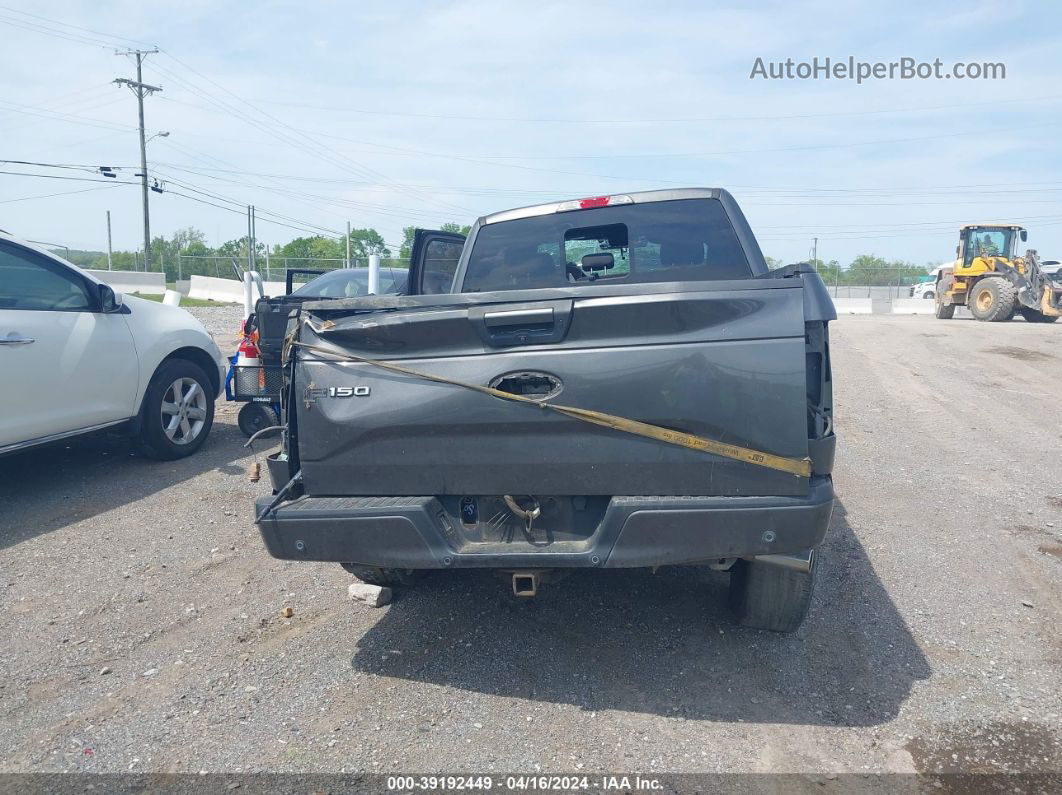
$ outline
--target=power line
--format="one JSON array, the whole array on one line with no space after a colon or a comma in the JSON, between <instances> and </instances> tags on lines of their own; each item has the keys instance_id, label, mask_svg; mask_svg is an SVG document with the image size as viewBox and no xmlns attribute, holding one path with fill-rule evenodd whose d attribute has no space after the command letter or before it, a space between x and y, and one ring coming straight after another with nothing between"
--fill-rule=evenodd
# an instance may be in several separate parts
<instances>
[{"instance_id":1,"label":"power line","mask_svg":"<svg viewBox=\"0 0 1062 795\"><path fill-rule=\"evenodd\" d=\"M305 131L297 130L276 117L262 110L233 92L188 65L170 53L163 51L174 62L224 92L272 123L266 124L237 111L231 104L221 100L168 70L162 69L170 77L187 86L190 90L203 96L210 102L230 114L241 119L267 134L339 167L354 171L360 176L371 176L382 182L393 184L382 174L308 137ZM413 194L419 198L446 207L449 211L472 212L466 208L421 195L416 191L410 191L395 184L396 189ZM289 132L278 131L274 125L279 125Z\"/></svg>"},{"instance_id":2,"label":"power line","mask_svg":"<svg viewBox=\"0 0 1062 795\"><path fill-rule=\"evenodd\" d=\"M728 187L733 191L761 191L769 193L790 194L778 198L795 197L825 193L857 194L865 197L927 194L934 195L942 191L953 191L965 193L975 188L981 193L1005 193L1062 192L1062 181L1041 183L1031 182L990 183L971 185L912 186L896 186L888 188L863 188L773 187L732 184ZM285 174L274 174L235 169L224 169L200 166L195 168L186 165L159 161L159 165L211 178L217 178L206 172L213 172L328 184L343 188L352 185L369 185L364 188L355 188L360 191L373 190L387 190L384 186L353 180ZM464 191L474 195L488 195L509 194L558 196L557 190L532 190L446 186L416 186L452 191ZM1011 190L999 190L1010 186L1022 186ZM1060 187L1034 187L1039 185L1055 185Z\"/></svg>"},{"instance_id":3,"label":"power line","mask_svg":"<svg viewBox=\"0 0 1062 795\"><path fill-rule=\"evenodd\" d=\"M54 30L30 21L0 15L0 22L26 31L44 34L76 43L107 49L113 48L113 44L77 34Z\"/></svg>"},{"instance_id":4,"label":"power line","mask_svg":"<svg viewBox=\"0 0 1062 795\"><path fill-rule=\"evenodd\" d=\"M132 39L75 25L10 7L0 5L0 9L32 18L67 28L71 28L86 33L90 33L98 36L134 44L142 45L146 43Z\"/></svg>"},{"instance_id":5,"label":"power line","mask_svg":"<svg viewBox=\"0 0 1062 795\"><path fill-rule=\"evenodd\" d=\"M95 183L107 185L140 185L140 181L127 181L107 179L95 179L88 177L80 177L61 175L33 173L16 171L0 170L0 174L28 177ZM296 219L289 219L305 225L298 226L262 217L261 221L317 235L322 227L314 228L313 224ZM166 189L164 193L178 196L242 215L245 210L237 209L201 199L178 191ZM259 209L258 212L267 212L281 218L286 217L281 215ZM225 199L227 201L235 202L235 200Z\"/></svg>"},{"instance_id":6,"label":"power line","mask_svg":"<svg viewBox=\"0 0 1062 795\"><path fill-rule=\"evenodd\" d=\"M285 186L270 186L244 182L229 178L215 176L182 166L168 166L178 170L206 178L231 184L259 189L294 200L301 198L314 200L299 202L315 208L322 204L327 205L371 211L383 215L407 218L411 216L436 217L438 213L419 209L399 207L394 205L384 205L325 196L294 190ZM346 218L349 216L334 214L338 217Z\"/></svg>"},{"instance_id":7,"label":"power line","mask_svg":"<svg viewBox=\"0 0 1062 795\"><path fill-rule=\"evenodd\" d=\"M116 184L139 185L139 182L117 180L113 179L91 179L87 177L76 177L59 175L31 173L15 171L0 170L0 174L12 175L30 177L89 182L96 182L104 184Z\"/></svg>"},{"instance_id":8,"label":"power line","mask_svg":"<svg viewBox=\"0 0 1062 795\"><path fill-rule=\"evenodd\" d=\"M206 205L208 205L240 215L245 215L245 211L222 205L177 191L169 190L168 194L177 196ZM263 218L262 217L261 222L292 229L302 232L307 232L313 235L320 235L312 230L279 221Z\"/></svg>"},{"instance_id":9,"label":"power line","mask_svg":"<svg viewBox=\"0 0 1062 795\"><path fill-rule=\"evenodd\" d=\"M116 187L116 183L110 183L99 187L87 188L69 191L22 197L11 199L0 200L0 204L4 204L39 199L70 195L93 191L102 190L111 187Z\"/></svg>"},{"instance_id":10,"label":"power line","mask_svg":"<svg viewBox=\"0 0 1062 795\"><path fill-rule=\"evenodd\" d=\"M300 223L307 227L329 234L338 238L342 237L342 233L335 230L262 208L255 205L256 214L265 214L289 221ZM240 207L246 206L241 202L197 187L192 184L169 177L166 179L187 190L220 201L229 202Z\"/></svg>"},{"instance_id":11,"label":"power line","mask_svg":"<svg viewBox=\"0 0 1062 795\"><path fill-rule=\"evenodd\" d=\"M503 116L480 116L416 113L397 111L368 110L348 107L331 107L300 103L292 103L270 100L275 105L333 112L345 112L363 115L388 116L437 120L490 121L524 123L589 124L632 124L685 123L750 121L772 121L928 112L965 108L1029 102L1046 102L1062 99L1062 94L1040 97L1014 98L972 103L961 103L919 107L771 115L696 117L660 118L649 117L625 118L538 118Z\"/></svg>"},{"instance_id":12,"label":"power line","mask_svg":"<svg viewBox=\"0 0 1062 795\"><path fill-rule=\"evenodd\" d=\"M44 118L49 120L79 124L113 130L120 131L132 130L137 128L118 124L102 119L98 119L60 112L38 109L32 109L25 106L21 107L2 107L6 105L18 105L6 100L0 100L0 111L24 114ZM94 107L102 107L115 103L109 102Z\"/></svg>"}]
</instances>

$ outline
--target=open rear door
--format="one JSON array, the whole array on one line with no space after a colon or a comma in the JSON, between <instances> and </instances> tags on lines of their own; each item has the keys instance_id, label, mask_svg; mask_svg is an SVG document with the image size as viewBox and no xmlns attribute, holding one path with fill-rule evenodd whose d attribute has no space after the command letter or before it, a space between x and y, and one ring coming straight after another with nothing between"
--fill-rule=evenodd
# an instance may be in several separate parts
<instances>
[{"instance_id":1,"label":"open rear door","mask_svg":"<svg viewBox=\"0 0 1062 795\"><path fill-rule=\"evenodd\" d=\"M457 233L434 230L416 229L410 259L410 267L407 294L412 295L450 293L457 266L466 237Z\"/></svg>"}]
</instances>

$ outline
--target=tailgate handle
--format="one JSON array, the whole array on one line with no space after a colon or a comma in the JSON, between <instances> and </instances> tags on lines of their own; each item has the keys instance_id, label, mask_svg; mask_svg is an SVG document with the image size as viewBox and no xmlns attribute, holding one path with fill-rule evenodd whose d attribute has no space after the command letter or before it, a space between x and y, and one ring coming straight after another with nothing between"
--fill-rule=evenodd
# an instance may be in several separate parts
<instances>
[{"instance_id":1,"label":"tailgate handle","mask_svg":"<svg viewBox=\"0 0 1062 795\"><path fill-rule=\"evenodd\" d=\"M521 309L489 311L484 313L483 321L490 344L496 346L525 345L553 341L555 336L555 321L554 310L551 306Z\"/></svg>"},{"instance_id":2,"label":"tailgate handle","mask_svg":"<svg viewBox=\"0 0 1062 795\"><path fill-rule=\"evenodd\" d=\"M484 313L484 321L486 326L491 329L505 327L512 328L516 326L540 326L546 324L554 324L554 310L551 306L546 308L523 309L488 312Z\"/></svg>"},{"instance_id":3,"label":"tailgate handle","mask_svg":"<svg viewBox=\"0 0 1062 795\"><path fill-rule=\"evenodd\" d=\"M540 302L486 307L473 307L468 310L468 317L485 344L491 347L503 347L560 343L567 335L573 315L573 302L570 298Z\"/></svg>"}]
</instances>

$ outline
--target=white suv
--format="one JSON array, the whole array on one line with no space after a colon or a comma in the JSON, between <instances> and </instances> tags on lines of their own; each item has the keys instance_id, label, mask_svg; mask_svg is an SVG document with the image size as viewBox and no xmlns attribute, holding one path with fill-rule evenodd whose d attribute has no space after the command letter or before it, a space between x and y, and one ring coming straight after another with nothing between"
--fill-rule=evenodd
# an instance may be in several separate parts
<instances>
[{"instance_id":1,"label":"white suv","mask_svg":"<svg viewBox=\"0 0 1062 795\"><path fill-rule=\"evenodd\" d=\"M128 429L143 452L154 458L177 459L194 453L204 443L213 422L214 402L224 382L225 360L205 328L185 310L133 297L123 297L87 273L43 249L0 232L0 454L104 428Z\"/></svg>"}]
</instances>

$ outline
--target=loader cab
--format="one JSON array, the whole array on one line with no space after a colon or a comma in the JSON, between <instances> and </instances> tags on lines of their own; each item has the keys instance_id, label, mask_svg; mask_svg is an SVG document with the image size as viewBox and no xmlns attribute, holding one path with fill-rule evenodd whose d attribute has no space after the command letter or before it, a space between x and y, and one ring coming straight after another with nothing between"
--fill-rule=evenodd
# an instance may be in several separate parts
<instances>
[{"instance_id":1,"label":"loader cab","mask_svg":"<svg viewBox=\"0 0 1062 795\"><path fill-rule=\"evenodd\" d=\"M991 266L991 258L999 258L1010 262L1014 261L1018 242L1027 240L1027 233L1024 228L1014 225L968 225L961 228L959 245L956 250L957 256L955 271L956 275L974 275L995 269Z\"/></svg>"}]
</instances>

